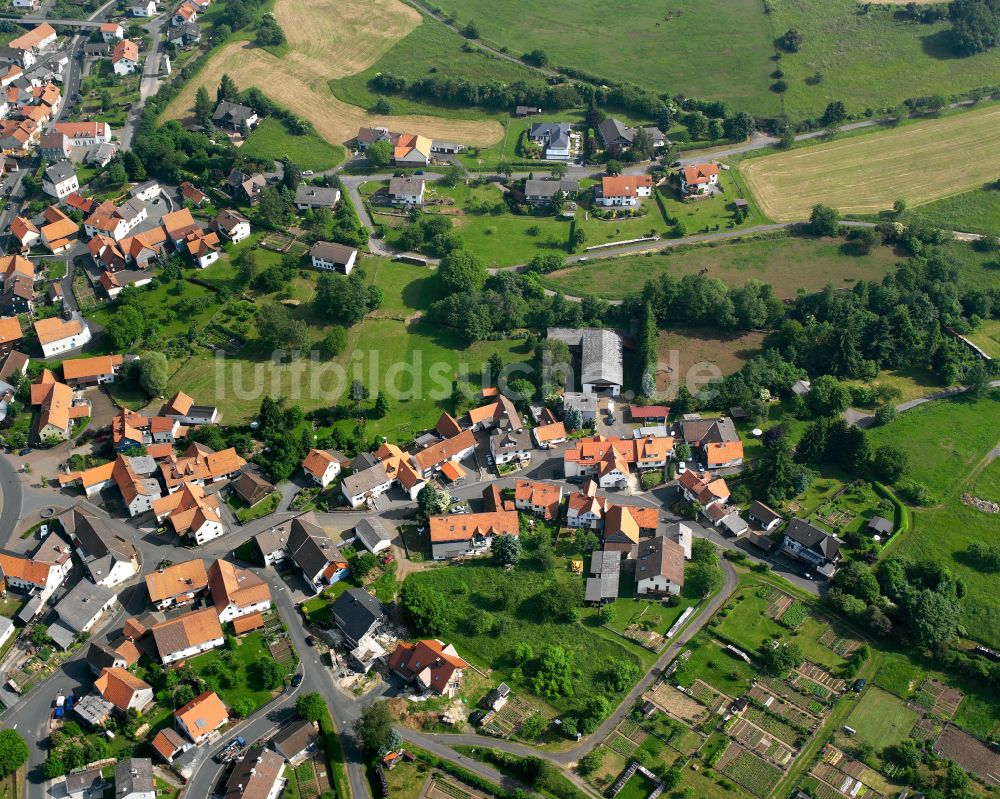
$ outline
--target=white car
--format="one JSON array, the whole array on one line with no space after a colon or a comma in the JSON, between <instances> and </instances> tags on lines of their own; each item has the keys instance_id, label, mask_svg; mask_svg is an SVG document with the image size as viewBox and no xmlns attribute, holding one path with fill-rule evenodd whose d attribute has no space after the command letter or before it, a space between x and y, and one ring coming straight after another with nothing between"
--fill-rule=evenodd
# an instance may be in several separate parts
<instances>
[{"instance_id":1,"label":"white car","mask_svg":"<svg viewBox=\"0 0 1000 799\"><path fill-rule=\"evenodd\" d=\"M683 474L687 471L687 467L685 461L679 461L677 468L677 474L679 475Z\"/></svg>"}]
</instances>

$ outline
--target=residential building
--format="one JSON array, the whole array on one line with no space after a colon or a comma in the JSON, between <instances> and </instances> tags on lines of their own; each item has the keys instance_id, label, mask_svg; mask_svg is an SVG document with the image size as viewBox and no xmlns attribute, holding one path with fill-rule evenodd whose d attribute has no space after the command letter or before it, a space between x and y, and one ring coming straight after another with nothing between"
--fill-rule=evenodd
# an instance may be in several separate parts
<instances>
[{"instance_id":1,"label":"residential building","mask_svg":"<svg viewBox=\"0 0 1000 799\"><path fill-rule=\"evenodd\" d=\"M297 187L295 197L295 205L299 211L323 208L333 211L340 202L341 194L339 188L310 185L302 183Z\"/></svg>"},{"instance_id":2,"label":"residential building","mask_svg":"<svg viewBox=\"0 0 1000 799\"><path fill-rule=\"evenodd\" d=\"M377 517L360 519L355 526L355 535L357 539L369 552L376 554L390 547L391 543L391 534L382 521Z\"/></svg>"},{"instance_id":3,"label":"residential building","mask_svg":"<svg viewBox=\"0 0 1000 799\"><path fill-rule=\"evenodd\" d=\"M476 431L494 428L501 429L521 429L524 425L512 401L503 395L498 395L493 402L470 410L464 420L466 424L459 426Z\"/></svg>"},{"instance_id":4,"label":"residential building","mask_svg":"<svg viewBox=\"0 0 1000 799\"><path fill-rule=\"evenodd\" d=\"M44 368L31 386L30 400L32 405L41 406L37 429L38 440L68 440L71 435L75 420L91 415L90 402L82 401L78 402L74 400L73 391L68 385L56 381L50 370Z\"/></svg>"},{"instance_id":5,"label":"residential building","mask_svg":"<svg viewBox=\"0 0 1000 799\"><path fill-rule=\"evenodd\" d=\"M394 485L400 486L411 500L415 500L417 495L426 483L416 467L409 462L411 458L394 445L384 443L373 456L366 454L374 463L367 467L355 468L355 472L341 480L341 491L353 508L358 508L369 502L374 502Z\"/></svg>"},{"instance_id":6,"label":"residential building","mask_svg":"<svg viewBox=\"0 0 1000 799\"><path fill-rule=\"evenodd\" d=\"M218 127L238 131L244 127L251 129L257 125L259 121L258 115L254 109L248 106L224 100L217 105L212 117L213 123Z\"/></svg>"},{"instance_id":7,"label":"residential building","mask_svg":"<svg viewBox=\"0 0 1000 799\"><path fill-rule=\"evenodd\" d=\"M465 145L455 142L440 140L433 140L431 144L431 154L440 154L451 155L456 154L465 150Z\"/></svg>"},{"instance_id":8,"label":"residential building","mask_svg":"<svg viewBox=\"0 0 1000 799\"><path fill-rule=\"evenodd\" d=\"M274 492L276 487L255 472L244 469L240 473L239 477L231 483L231 490L250 507L254 507Z\"/></svg>"},{"instance_id":9,"label":"residential building","mask_svg":"<svg viewBox=\"0 0 1000 799\"><path fill-rule=\"evenodd\" d=\"M38 54L56 42L57 37L56 30L47 22L38 25L22 35L10 41L7 46L19 55L21 68L27 69L35 63Z\"/></svg>"},{"instance_id":10,"label":"residential building","mask_svg":"<svg viewBox=\"0 0 1000 799\"><path fill-rule=\"evenodd\" d=\"M747 512L748 516L762 528L765 532L770 532L776 529L783 521L782 517L775 511L768 506L757 500L751 502Z\"/></svg>"},{"instance_id":11,"label":"residential building","mask_svg":"<svg viewBox=\"0 0 1000 799\"><path fill-rule=\"evenodd\" d=\"M532 441L531 431L523 428L503 428L492 431L489 439L490 451L497 465L516 461L523 462L531 459Z\"/></svg>"},{"instance_id":12,"label":"residential building","mask_svg":"<svg viewBox=\"0 0 1000 799\"><path fill-rule=\"evenodd\" d=\"M192 744L187 743L173 728L167 727L158 732L151 744L152 748L168 763L172 763L173 759L178 755L185 751Z\"/></svg>"},{"instance_id":13,"label":"residential building","mask_svg":"<svg viewBox=\"0 0 1000 799\"><path fill-rule=\"evenodd\" d=\"M623 439L616 437L594 436L577 440L575 447L565 450L563 454L564 472L567 477L595 476L599 486L603 488L621 487L628 482L630 469L633 465L639 471L664 468L674 449L674 440L670 437L648 437L641 439Z\"/></svg>"},{"instance_id":14,"label":"residential building","mask_svg":"<svg viewBox=\"0 0 1000 799\"><path fill-rule=\"evenodd\" d=\"M710 442L703 449L703 455L707 469L729 468L742 465L745 451L741 440L736 441Z\"/></svg>"},{"instance_id":15,"label":"residential building","mask_svg":"<svg viewBox=\"0 0 1000 799\"><path fill-rule=\"evenodd\" d=\"M17 629L11 619L4 617L0 617L0 649L16 634Z\"/></svg>"},{"instance_id":16,"label":"residential building","mask_svg":"<svg viewBox=\"0 0 1000 799\"><path fill-rule=\"evenodd\" d=\"M95 799L102 796L108 785L103 776L101 769L89 769L67 775L63 787L67 799Z\"/></svg>"},{"instance_id":17,"label":"residential building","mask_svg":"<svg viewBox=\"0 0 1000 799\"><path fill-rule=\"evenodd\" d=\"M112 521L89 510L85 503L79 503L57 517L63 529L92 580L99 585L113 587L131 578L138 570L138 556L135 548L125 531L119 533L112 526Z\"/></svg>"},{"instance_id":18,"label":"residential building","mask_svg":"<svg viewBox=\"0 0 1000 799\"><path fill-rule=\"evenodd\" d=\"M460 689L464 671L470 665L459 656L454 646L435 639L418 640L412 644L401 641L391 655L388 666L402 678L419 689L450 697L455 697Z\"/></svg>"},{"instance_id":19,"label":"residential building","mask_svg":"<svg viewBox=\"0 0 1000 799\"><path fill-rule=\"evenodd\" d=\"M50 206L44 213L46 223L39 230L42 243L52 254L59 254L70 248L77 239L79 232L79 225L54 206Z\"/></svg>"},{"instance_id":20,"label":"residential building","mask_svg":"<svg viewBox=\"0 0 1000 799\"><path fill-rule=\"evenodd\" d=\"M182 392L176 392L168 401L161 411L160 415L177 420L186 425L193 425L216 424L219 420L218 409L214 406L208 406L196 405L191 397Z\"/></svg>"},{"instance_id":21,"label":"residential building","mask_svg":"<svg viewBox=\"0 0 1000 799\"><path fill-rule=\"evenodd\" d=\"M112 67L115 75L122 76L133 74L139 67L140 63L139 58L139 52L138 43L125 39L117 43L112 52Z\"/></svg>"},{"instance_id":22,"label":"residential building","mask_svg":"<svg viewBox=\"0 0 1000 799\"><path fill-rule=\"evenodd\" d=\"M64 380L71 388L78 389L113 382L124 360L121 354L110 355L68 360L64 361L62 366Z\"/></svg>"},{"instance_id":23,"label":"residential building","mask_svg":"<svg viewBox=\"0 0 1000 799\"><path fill-rule=\"evenodd\" d=\"M58 570L54 570L51 564L36 561L34 558L30 558L0 553L0 586L42 598L40 603L45 603L62 582Z\"/></svg>"},{"instance_id":24,"label":"residential building","mask_svg":"<svg viewBox=\"0 0 1000 799\"><path fill-rule=\"evenodd\" d=\"M103 699L110 702L118 710L123 713L131 709L141 712L152 703L154 696L152 687L125 669L112 667L103 669L101 673L94 682L94 687Z\"/></svg>"},{"instance_id":25,"label":"residential building","mask_svg":"<svg viewBox=\"0 0 1000 799\"><path fill-rule=\"evenodd\" d=\"M109 22L101 24L99 29L104 42L113 43L123 39L124 37L124 29L118 22Z\"/></svg>"},{"instance_id":26,"label":"residential building","mask_svg":"<svg viewBox=\"0 0 1000 799\"><path fill-rule=\"evenodd\" d=\"M742 442L731 418L721 417L716 419L701 419L683 420L680 424L682 440L693 448L696 454L708 469L742 465L744 452Z\"/></svg>"},{"instance_id":27,"label":"residential building","mask_svg":"<svg viewBox=\"0 0 1000 799\"><path fill-rule=\"evenodd\" d=\"M519 535L518 514L514 511L498 511L470 514L451 514L439 516L432 516L429 520L430 538L434 560L442 560L483 553L491 548L493 538L497 535Z\"/></svg>"},{"instance_id":28,"label":"residential building","mask_svg":"<svg viewBox=\"0 0 1000 799\"><path fill-rule=\"evenodd\" d=\"M59 619L48 626L48 634L63 650L67 649L85 633L89 633L105 615L114 607L118 599L118 589L96 584L86 580L79 580L59 601L54 607Z\"/></svg>"},{"instance_id":29,"label":"residential building","mask_svg":"<svg viewBox=\"0 0 1000 799\"><path fill-rule=\"evenodd\" d=\"M659 405L647 406L629 405L629 411L630 417L633 422L649 425L650 424L665 424L670 412L670 407Z\"/></svg>"},{"instance_id":30,"label":"residential building","mask_svg":"<svg viewBox=\"0 0 1000 799\"><path fill-rule=\"evenodd\" d=\"M547 337L564 341L571 350L578 350L581 354L581 386L584 394L601 394L613 397L619 396L623 383L623 371L622 340L620 335L613 331L601 328L548 328Z\"/></svg>"},{"instance_id":31,"label":"residential building","mask_svg":"<svg viewBox=\"0 0 1000 799\"><path fill-rule=\"evenodd\" d=\"M152 509L158 522L168 521L174 532L180 536L188 536L199 546L223 535L226 531L221 515L218 495L206 495L202 486L195 483L185 482L174 492L153 502Z\"/></svg>"},{"instance_id":32,"label":"residential building","mask_svg":"<svg viewBox=\"0 0 1000 799\"><path fill-rule=\"evenodd\" d=\"M248 175L237 169L233 169L228 178L226 183L229 193L235 200L254 205L258 202L260 193L266 185L266 179L261 174Z\"/></svg>"},{"instance_id":33,"label":"residential building","mask_svg":"<svg viewBox=\"0 0 1000 799\"><path fill-rule=\"evenodd\" d=\"M188 181L185 181L180 184L180 192L184 202L189 203L197 207L202 205L208 202L208 196Z\"/></svg>"},{"instance_id":34,"label":"residential building","mask_svg":"<svg viewBox=\"0 0 1000 799\"><path fill-rule=\"evenodd\" d=\"M193 5L184 2L176 8L171 18L171 26L176 27L197 21L197 12Z\"/></svg>"},{"instance_id":35,"label":"residential building","mask_svg":"<svg viewBox=\"0 0 1000 799\"><path fill-rule=\"evenodd\" d=\"M702 195L711 193L718 184L720 170L717 164L704 163L688 165L681 168L680 174L681 192L686 195Z\"/></svg>"},{"instance_id":36,"label":"residential building","mask_svg":"<svg viewBox=\"0 0 1000 799\"><path fill-rule=\"evenodd\" d=\"M267 583L251 571L236 566L228 561L219 559L213 562L208 569L208 582L215 609L221 622L229 622L238 617L268 610L271 604L271 594Z\"/></svg>"},{"instance_id":37,"label":"residential building","mask_svg":"<svg viewBox=\"0 0 1000 799\"><path fill-rule=\"evenodd\" d=\"M628 126L618 120L608 117L598 124L597 133L602 142L604 147L612 156L616 157L632 146L633 141L639 130L645 130L654 152L666 146L668 142L663 132L656 127L634 128Z\"/></svg>"},{"instance_id":38,"label":"residential building","mask_svg":"<svg viewBox=\"0 0 1000 799\"><path fill-rule=\"evenodd\" d=\"M355 265L359 252L354 248L349 247L340 244L322 241L317 241L310 250L310 257L313 268L328 271L337 271L348 276Z\"/></svg>"},{"instance_id":39,"label":"residential building","mask_svg":"<svg viewBox=\"0 0 1000 799\"><path fill-rule=\"evenodd\" d=\"M529 130L529 139L541 149L545 160L569 160L571 156L572 139L571 134L571 124L562 122L549 122L547 123L533 123Z\"/></svg>"},{"instance_id":40,"label":"residential building","mask_svg":"<svg viewBox=\"0 0 1000 799\"><path fill-rule=\"evenodd\" d=\"M564 423L560 421L552 423L538 426L533 429L532 433L538 446L543 449L546 449L557 444L567 441L567 434Z\"/></svg>"},{"instance_id":41,"label":"residential building","mask_svg":"<svg viewBox=\"0 0 1000 799\"><path fill-rule=\"evenodd\" d=\"M156 799L157 793L153 775L152 761L148 758L138 758L130 757L118 761L115 766L115 799Z\"/></svg>"},{"instance_id":42,"label":"residential building","mask_svg":"<svg viewBox=\"0 0 1000 799\"><path fill-rule=\"evenodd\" d=\"M685 555L683 546L666 537L655 537L639 543L635 569L636 593L640 596L654 596L679 595L684 583Z\"/></svg>"},{"instance_id":43,"label":"residential building","mask_svg":"<svg viewBox=\"0 0 1000 799\"><path fill-rule=\"evenodd\" d=\"M375 632L385 620L385 612L379 600L361 588L351 588L340 595L331 605L331 612L336 624L352 647L356 647Z\"/></svg>"},{"instance_id":44,"label":"residential building","mask_svg":"<svg viewBox=\"0 0 1000 799\"><path fill-rule=\"evenodd\" d=\"M540 482L524 480L517 480L515 487L515 495L514 499L516 510L528 512L548 520L558 519L563 494L561 486Z\"/></svg>"},{"instance_id":45,"label":"residential building","mask_svg":"<svg viewBox=\"0 0 1000 799\"><path fill-rule=\"evenodd\" d=\"M215 608L206 608L181 615L175 619L154 625L150 630L160 662L165 665L182 660L223 645L224 637L217 612Z\"/></svg>"},{"instance_id":46,"label":"residential building","mask_svg":"<svg viewBox=\"0 0 1000 799\"><path fill-rule=\"evenodd\" d=\"M111 142L112 135L110 126L104 122L57 122L53 127L54 131L62 134L68 138L71 145L75 147L88 147Z\"/></svg>"},{"instance_id":47,"label":"residential building","mask_svg":"<svg viewBox=\"0 0 1000 799\"><path fill-rule=\"evenodd\" d=\"M698 473L693 470L688 470L677 479L685 500L697 502L704 508L714 504L723 504L729 499L730 493L728 486L723 478L712 478L708 473Z\"/></svg>"},{"instance_id":48,"label":"residential building","mask_svg":"<svg viewBox=\"0 0 1000 799\"><path fill-rule=\"evenodd\" d=\"M145 582L149 596L149 601L159 610L186 604L205 592L208 587L208 578L204 562L197 558L158 569L144 576Z\"/></svg>"},{"instance_id":49,"label":"residential building","mask_svg":"<svg viewBox=\"0 0 1000 799\"><path fill-rule=\"evenodd\" d=\"M206 268L219 259L221 244L218 234L213 231L198 229L187 234L184 241L184 247L197 265L202 269Z\"/></svg>"},{"instance_id":50,"label":"residential building","mask_svg":"<svg viewBox=\"0 0 1000 799\"><path fill-rule=\"evenodd\" d=\"M192 443L181 457L170 453L160 467L160 472L168 491L172 493L180 489L183 484L190 483L202 486L237 476L247 462L232 448L217 452L197 443Z\"/></svg>"},{"instance_id":51,"label":"residential building","mask_svg":"<svg viewBox=\"0 0 1000 799\"><path fill-rule=\"evenodd\" d=\"M576 195L579 190L579 181L571 178L562 178L557 180L533 179L526 180L524 192L525 201L533 205L546 205L551 203L557 194L568 196Z\"/></svg>"},{"instance_id":52,"label":"residential building","mask_svg":"<svg viewBox=\"0 0 1000 799\"><path fill-rule=\"evenodd\" d=\"M603 541L604 549L621 553L627 558L634 556L641 539L655 536L659 522L658 514L655 508L609 504L604 507Z\"/></svg>"},{"instance_id":53,"label":"residential building","mask_svg":"<svg viewBox=\"0 0 1000 799\"><path fill-rule=\"evenodd\" d=\"M314 448L310 450L303 462L302 467L307 479L325 489L341 472L341 464L334 455L327 451Z\"/></svg>"},{"instance_id":54,"label":"residential building","mask_svg":"<svg viewBox=\"0 0 1000 799\"><path fill-rule=\"evenodd\" d=\"M781 549L784 553L814 568L819 575L831 580L835 573L842 555L840 540L800 518L793 518L786 527Z\"/></svg>"},{"instance_id":55,"label":"residential building","mask_svg":"<svg viewBox=\"0 0 1000 799\"><path fill-rule=\"evenodd\" d=\"M585 583L585 601L589 604L599 605L610 602L614 602L618 597L621 567L621 553L613 550L596 550L591 553L590 574Z\"/></svg>"},{"instance_id":56,"label":"residential building","mask_svg":"<svg viewBox=\"0 0 1000 799\"><path fill-rule=\"evenodd\" d=\"M142 202L150 202L158 198L161 193L161 186L157 180L148 180L130 189L128 193L129 198L137 199Z\"/></svg>"},{"instance_id":57,"label":"residential building","mask_svg":"<svg viewBox=\"0 0 1000 799\"><path fill-rule=\"evenodd\" d=\"M271 744L276 752L293 766L297 765L305 759L314 748L318 739L316 723L300 719L288 725L278 732L271 740Z\"/></svg>"},{"instance_id":58,"label":"residential building","mask_svg":"<svg viewBox=\"0 0 1000 799\"><path fill-rule=\"evenodd\" d=\"M412 457L413 466L422 477L428 478L441 469L444 464L450 461L460 461L470 456L474 451L476 444L476 440L472 430L465 430L458 435L428 447L415 453Z\"/></svg>"},{"instance_id":59,"label":"residential building","mask_svg":"<svg viewBox=\"0 0 1000 799\"><path fill-rule=\"evenodd\" d=\"M2 364L0 364L0 380L13 384L19 381L26 373L30 360L26 355L16 350L11 350L2 360Z\"/></svg>"},{"instance_id":60,"label":"residential building","mask_svg":"<svg viewBox=\"0 0 1000 799\"><path fill-rule=\"evenodd\" d=\"M393 162L400 166L425 166L430 163L432 143L430 139L418 134L402 133L397 136L393 149Z\"/></svg>"},{"instance_id":61,"label":"residential building","mask_svg":"<svg viewBox=\"0 0 1000 799\"><path fill-rule=\"evenodd\" d=\"M236 763L221 795L222 799L277 799L282 794L286 781L283 775L285 767L283 758L275 752L264 748L263 745L253 745Z\"/></svg>"},{"instance_id":62,"label":"residential building","mask_svg":"<svg viewBox=\"0 0 1000 799\"><path fill-rule=\"evenodd\" d=\"M39 230L31 221L26 218L18 215L11 224L11 233L18 241L20 245L20 253L27 253L34 244L39 240L40 236Z\"/></svg>"},{"instance_id":63,"label":"residential building","mask_svg":"<svg viewBox=\"0 0 1000 799\"><path fill-rule=\"evenodd\" d=\"M235 244L251 236L251 228L250 221L241 214L231 209L224 209L214 219L211 226L229 241Z\"/></svg>"},{"instance_id":64,"label":"residential building","mask_svg":"<svg viewBox=\"0 0 1000 799\"><path fill-rule=\"evenodd\" d=\"M388 195L392 205L422 206L424 202L425 183L424 179L417 177L392 177L389 182Z\"/></svg>"},{"instance_id":65,"label":"residential building","mask_svg":"<svg viewBox=\"0 0 1000 799\"><path fill-rule=\"evenodd\" d=\"M156 15L157 11L155 0L130 0L129 11L130 15L134 17L151 17Z\"/></svg>"},{"instance_id":66,"label":"residential building","mask_svg":"<svg viewBox=\"0 0 1000 799\"><path fill-rule=\"evenodd\" d=\"M187 22L171 29L168 33L170 43L176 46L187 46L201 41L201 26L195 22Z\"/></svg>"},{"instance_id":67,"label":"residential building","mask_svg":"<svg viewBox=\"0 0 1000 799\"><path fill-rule=\"evenodd\" d=\"M18 318L16 316L0 318L0 355L7 355L23 344L23 335Z\"/></svg>"},{"instance_id":68,"label":"residential building","mask_svg":"<svg viewBox=\"0 0 1000 799\"><path fill-rule=\"evenodd\" d=\"M91 237L102 234L117 242L121 241L137 226L148 218L148 210L145 203L136 198L126 199L122 205L116 206L113 201L107 200L92 208L92 213L84 220L84 229L86 234Z\"/></svg>"},{"instance_id":69,"label":"residential building","mask_svg":"<svg viewBox=\"0 0 1000 799\"><path fill-rule=\"evenodd\" d=\"M596 494L597 484L591 480L587 480L580 492L569 494L567 505L566 526L573 528L585 528L595 530L603 530L604 522L604 515L608 504L607 499Z\"/></svg>"},{"instance_id":70,"label":"residential building","mask_svg":"<svg viewBox=\"0 0 1000 799\"><path fill-rule=\"evenodd\" d=\"M639 205L642 198L650 197L653 189L652 176L646 175L603 176L600 190L597 194L596 199L599 205L607 207L635 207Z\"/></svg>"},{"instance_id":71,"label":"residential building","mask_svg":"<svg viewBox=\"0 0 1000 799\"><path fill-rule=\"evenodd\" d=\"M184 208L165 214L160 221L167 237L177 250L185 250L184 243L188 234L201 229L194 219L189 209Z\"/></svg>"},{"instance_id":72,"label":"residential building","mask_svg":"<svg viewBox=\"0 0 1000 799\"><path fill-rule=\"evenodd\" d=\"M62 199L79 189L79 184L74 166L68 161L59 161L46 168L43 175L42 186L43 192L57 199Z\"/></svg>"},{"instance_id":73,"label":"residential building","mask_svg":"<svg viewBox=\"0 0 1000 799\"><path fill-rule=\"evenodd\" d=\"M132 518L152 510L154 502L161 498L161 488L155 477L158 465L150 456L127 456L119 455L114 462L111 476L122 495L122 499Z\"/></svg>"},{"instance_id":74,"label":"residential building","mask_svg":"<svg viewBox=\"0 0 1000 799\"><path fill-rule=\"evenodd\" d=\"M200 744L207 740L210 736L229 721L228 710L214 691L208 691L195 698L174 713L175 726L195 744Z\"/></svg>"},{"instance_id":75,"label":"residential building","mask_svg":"<svg viewBox=\"0 0 1000 799\"><path fill-rule=\"evenodd\" d=\"M310 514L292 519L288 527L286 548L288 555L300 570L305 581L316 594L347 576L350 570L346 559L324 530L318 523L314 515Z\"/></svg>"}]
</instances>

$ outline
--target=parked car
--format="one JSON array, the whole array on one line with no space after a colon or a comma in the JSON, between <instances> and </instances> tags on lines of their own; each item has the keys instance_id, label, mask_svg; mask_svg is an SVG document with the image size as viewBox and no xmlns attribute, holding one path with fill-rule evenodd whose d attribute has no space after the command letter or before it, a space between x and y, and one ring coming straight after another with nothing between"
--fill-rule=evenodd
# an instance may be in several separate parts
<instances>
[{"instance_id":1,"label":"parked car","mask_svg":"<svg viewBox=\"0 0 1000 799\"><path fill-rule=\"evenodd\" d=\"M21 449L19 452L19 456L25 456L32 453L34 448L26 447Z\"/></svg>"},{"instance_id":2,"label":"parked car","mask_svg":"<svg viewBox=\"0 0 1000 799\"><path fill-rule=\"evenodd\" d=\"M312 635L307 635L305 639L306 642L308 646L314 646L315 644L315 637Z\"/></svg>"},{"instance_id":3,"label":"parked car","mask_svg":"<svg viewBox=\"0 0 1000 799\"><path fill-rule=\"evenodd\" d=\"M304 176L312 176L316 173L312 170L304 170L301 174Z\"/></svg>"},{"instance_id":4,"label":"parked car","mask_svg":"<svg viewBox=\"0 0 1000 799\"><path fill-rule=\"evenodd\" d=\"M303 678L301 673L296 673L291 680L291 685L293 688L298 687L301 683Z\"/></svg>"},{"instance_id":5,"label":"parked car","mask_svg":"<svg viewBox=\"0 0 1000 799\"><path fill-rule=\"evenodd\" d=\"M856 693L860 693L864 688L867 683L867 680L863 678L859 678L854 682L852 686L852 690Z\"/></svg>"},{"instance_id":6,"label":"parked car","mask_svg":"<svg viewBox=\"0 0 1000 799\"><path fill-rule=\"evenodd\" d=\"M680 461L677 467L677 474L680 475L684 474L687 470L686 462Z\"/></svg>"}]
</instances>

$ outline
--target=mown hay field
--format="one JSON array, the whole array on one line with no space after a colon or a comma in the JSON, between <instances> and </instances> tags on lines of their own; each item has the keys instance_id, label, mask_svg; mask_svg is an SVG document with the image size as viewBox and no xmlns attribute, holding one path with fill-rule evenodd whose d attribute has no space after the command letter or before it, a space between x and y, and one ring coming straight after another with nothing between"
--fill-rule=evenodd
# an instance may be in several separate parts
<instances>
[{"instance_id":1,"label":"mown hay field","mask_svg":"<svg viewBox=\"0 0 1000 799\"><path fill-rule=\"evenodd\" d=\"M223 74L229 74L241 89L257 86L273 100L313 124L317 132L330 143L340 144L354 137L361 125L392 125L393 129L414 130L430 137L446 138L476 145L489 145L499 140L504 130L496 121L450 120L428 116L377 117L335 98L326 84L329 80L354 74L368 68L398 41L422 23L420 13L398 0L277 0L275 14L288 39L288 51L281 59L250 42L234 41L221 48L169 104L164 115L169 119L185 118L192 113L197 88L207 86L212 97Z\"/></svg>"},{"instance_id":2,"label":"mown hay field","mask_svg":"<svg viewBox=\"0 0 1000 799\"><path fill-rule=\"evenodd\" d=\"M895 200L901 198L914 205L946 197L982 185L984 177L1000 173L1000 107L989 107L943 118L914 123L895 130L882 131L745 161L739 168L762 210L776 221L793 221L807 218L813 205L822 203L847 213L871 213L890 208Z\"/></svg>"}]
</instances>

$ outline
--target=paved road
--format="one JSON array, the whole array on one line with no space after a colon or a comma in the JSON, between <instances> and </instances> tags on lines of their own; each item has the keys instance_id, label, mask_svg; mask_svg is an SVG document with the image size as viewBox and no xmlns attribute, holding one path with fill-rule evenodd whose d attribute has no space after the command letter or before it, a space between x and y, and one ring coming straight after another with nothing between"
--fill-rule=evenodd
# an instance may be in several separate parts
<instances>
[{"instance_id":1,"label":"paved road","mask_svg":"<svg viewBox=\"0 0 1000 799\"><path fill-rule=\"evenodd\" d=\"M85 19L57 19L41 17L22 18L11 17L5 18L18 23L26 23L33 24L48 23L52 25L60 25L87 28L95 28L100 26L101 20L95 20L94 15ZM101 13L107 6L100 8L97 13Z\"/></svg>"},{"instance_id":2,"label":"paved road","mask_svg":"<svg viewBox=\"0 0 1000 799\"><path fill-rule=\"evenodd\" d=\"M930 395L900 403L896 405L897 412L903 412L933 401L952 397L968 392L968 386L957 386L936 392ZM874 421L874 416L849 407L843 414L848 423L866 428L871 426ZM994 380L989 383L990 388L1000 388L1000 380Z\"/></svg>"}]
</instances>

